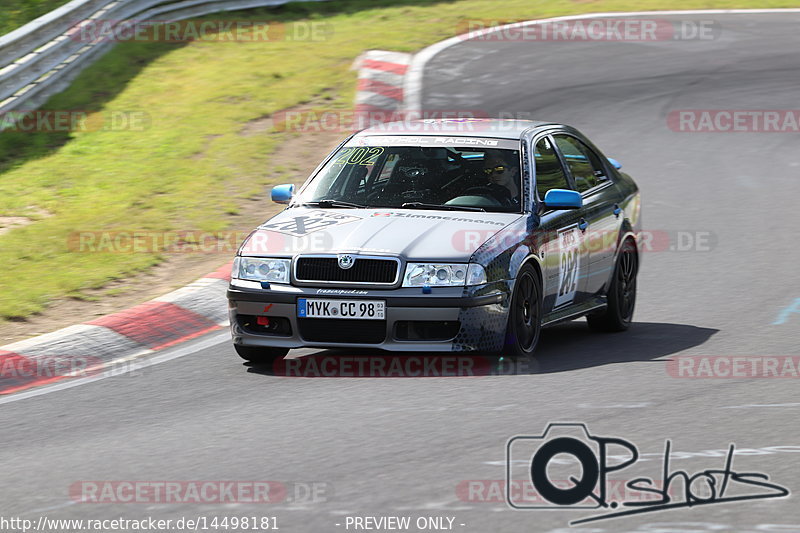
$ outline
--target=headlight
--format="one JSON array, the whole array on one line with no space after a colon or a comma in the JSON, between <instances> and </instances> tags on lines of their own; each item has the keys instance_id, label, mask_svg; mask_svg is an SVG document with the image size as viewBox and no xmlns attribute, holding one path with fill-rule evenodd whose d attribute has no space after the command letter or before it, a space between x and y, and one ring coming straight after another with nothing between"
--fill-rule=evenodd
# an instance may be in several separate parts
<instances>
[{"instance_id":1,"label":"headlight","mask_svg":"<svg viewBox=\"0 0 800 533\"><path fill-rule=\"evenodd\" d=\"M245 280L274 282L277 283L289 283L290 259L236 257L232 270L232 277Z\"/></svg>"},{"instance_id":2,"label":"headlight","mask_svg":"<svg viewBox=\"0 0 800 533\"><path fill-rule=\"evenodd\" d=\"M460 286L481 284L487 282L483 267L478 264L445 264L423 263L409 263L406 267L406 271L403 283L403 287L442 286Z\"/></svg>"}]
</instances>

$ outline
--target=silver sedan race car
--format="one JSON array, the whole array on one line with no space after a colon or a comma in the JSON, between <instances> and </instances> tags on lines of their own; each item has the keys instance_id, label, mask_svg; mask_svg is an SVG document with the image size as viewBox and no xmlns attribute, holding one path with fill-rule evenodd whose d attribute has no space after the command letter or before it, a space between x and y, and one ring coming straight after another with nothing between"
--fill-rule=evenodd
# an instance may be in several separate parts
<instances>
[{"instance_id":1,"label":"silver sedan race car","mask_svg":"<svg viewBox=\"0 0 800 533\"><path fill-rule=\"evenodd\" d=\"M613 332L627 329L633 316L639 260L640 200L637 184L578 131L566 125L531 121L471 120L443 119L373 127L348 137L322 163L296 193L292 184L275 186L271 199L289 207L254 230L240 247L234 262L228 296L232 336L237 353L246 360L263 363L285 356L292 348L375 348L394 351L478 351L517 356L533 354L543 327L585 315L590 328Z\"/></svg>"}]
</instances>

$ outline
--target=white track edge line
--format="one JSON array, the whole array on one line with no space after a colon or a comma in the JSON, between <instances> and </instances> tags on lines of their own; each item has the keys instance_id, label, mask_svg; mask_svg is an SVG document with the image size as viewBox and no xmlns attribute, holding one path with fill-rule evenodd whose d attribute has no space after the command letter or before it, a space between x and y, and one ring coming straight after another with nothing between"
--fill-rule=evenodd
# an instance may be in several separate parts
<instances>
[{"instance_id":1,"label":"white track edge line","mask_svg":"<svg viewBox=\"0 0 800 533\"><path fill-rule=\"evenodd\" d=\"M466 35L485 35L502 31L509 28L533 25L549 22L595 18L622 17L632 17L646 15L680 15L707 14L711 15L744 14L795 13L800 13L800 8L770 8L766 9L723 9L659 11L619 12L590 13L524 21L497 26L474 32L469 32L455 36L426 47L413 56L404 83L405 100L403 104L403 109L408 112L421 112L422 77L427 63L441 52L457 44L470 41Z\"/></svg>"},{"instance_id":2,"label":"white track edge line","mask_svg":"<svg viewBox=\"0 0 800 533\"><path fill-rule=\"evenodd\" d=\"M226 342L230 339L230 332L222 332L197 342L192 342L188 345L167 352L142 361L136 361L130 366L123 369L118 369L98 375L74 380L59 382L55 384L12 394L6 397L0 397L0 405L6 404L79 386L88 384L108 378L153 366L189 355L201 350ZM128 360L133 356L129 356L116 360L109 361L109 366L116 362ZM136 355L140 357L153 353L152 350L146 350Z\"/></svg>"}]
</instances>

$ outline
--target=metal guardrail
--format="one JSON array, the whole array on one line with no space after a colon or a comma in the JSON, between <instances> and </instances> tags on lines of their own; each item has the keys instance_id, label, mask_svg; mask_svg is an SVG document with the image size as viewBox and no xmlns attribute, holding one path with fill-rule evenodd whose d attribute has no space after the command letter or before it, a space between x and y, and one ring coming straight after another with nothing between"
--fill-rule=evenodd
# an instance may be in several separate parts
<instances>
[{"instance_id":1,"label":"metal guardrail","mask_svg":"<svg viewBox=\"0 0 800 533\"><path fill-rule=\"evenodd\" d=\"M155 20L170 22L206 15L217 12L282 5L294 0L74 0L65 5L7 34L0 37L0 115L13 111L31 111L41 105L51 96L65 89L78 74L97 59L115 43L111 40L102 37L92 42L83 42L77 35L81 21L102 20Z\"/></svg>"}]
</instances>

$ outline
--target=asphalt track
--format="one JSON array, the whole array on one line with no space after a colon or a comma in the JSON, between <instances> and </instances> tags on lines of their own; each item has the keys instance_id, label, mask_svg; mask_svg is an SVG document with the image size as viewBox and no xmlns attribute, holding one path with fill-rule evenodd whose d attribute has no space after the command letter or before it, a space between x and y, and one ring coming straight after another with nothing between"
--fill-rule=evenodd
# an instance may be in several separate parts
<instances>
[{"instance_id":1,"label":"asphalt track","mask_svg":"<svg viewBox=\"0 0 800 533\"><path fill-rule=\"evenodd\" d=\"M679 379L668 376L665 359L685 355L798 355L800 315L784 311L800 296L796 198L800 195L798 133L690 133L671 131L665 117L675 109L797 109L798 14L744 15L674 15L675 20L716 20L722 32L712 41L620 43L465 42L444 51L426 65L421 103L425 109L484 109L492 113L530 113L542 119L569 123L582 130L640 182L646 228L659 231L711 232L713 249L665 250L644 256L635 325L625 334L591 335L582 320L546 332L536 361L514 375L467 378L354 379L348 378L304 379L281 377L242 364L219 332L171 350L177 358L124 375L0 405L0 478L3 484L0 516L32 518L165 518L259 515L277 516L281 531L345 531L346 516L451 516L456 531L554 531L595 512L511 510L502 502L463 501L455 490L464 480L504 480L505 441L516 434L540 434L549 421L584 421L593 435L623 437L644 453L660 454L667 438L680 454L671 466L692 473L724 466L720 453L731 443L751 451L735 457L735 470L764 473L794 493L788 498L701 506L588 524L575 531L800 531L800 429L797 379ZM79 480L269 480L324 483L328 493L316 501L269 504L74 504L68 488ZM661 479L661 460L648 454L635 473Z\"/></svg>"}]
</instances>

